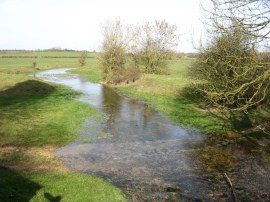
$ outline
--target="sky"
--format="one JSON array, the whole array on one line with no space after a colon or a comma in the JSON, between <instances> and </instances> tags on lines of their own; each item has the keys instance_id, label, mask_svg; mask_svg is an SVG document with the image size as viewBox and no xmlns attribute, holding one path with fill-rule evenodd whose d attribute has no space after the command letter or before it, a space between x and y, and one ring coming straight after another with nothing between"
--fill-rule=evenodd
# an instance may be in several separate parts
<instances>
[{"instance_id":1,"label":"sky","mask_svg":"<svg viewBox=\"0 0 270 202\"><path fill-rule=\"evenodd\" d=\"M0 50L7 49L25 49L29 50L46 49L57 47L78 50L98 50L102 41L102 25L108 20L114 20L118 18L124 23L131 24L142 23L146 21L165 20L170 24L178 26L178 31L181 35L179 44L177 50L183 52L194 52L192 41L196 41L202 35L204 28L200 18L201 17L200 4L200 0L97 0L99 1L91 0L0 0Z\"/></svg>"}]
</instances>

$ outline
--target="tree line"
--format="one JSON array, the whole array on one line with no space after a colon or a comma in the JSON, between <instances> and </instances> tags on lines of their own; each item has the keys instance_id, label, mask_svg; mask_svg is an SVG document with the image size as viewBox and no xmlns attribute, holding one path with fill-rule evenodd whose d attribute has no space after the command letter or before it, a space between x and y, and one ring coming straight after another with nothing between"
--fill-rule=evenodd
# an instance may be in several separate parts
<instances>
[{"instance_id":1,"label":"tree line","mask_svg":"<svg viewBox=\"0 0 270 202\"><path fill-rule=\"evenodd\" d=\"M169 25L166 21L156 21L152 23L146 22L143 24L135 26L127 25L123 25L119 19L114 21L108 21L103 28L103 35L104 39L102 45L101 63L103 68L103 77L105 82L110 83L119 83L124 81L128 82L137 80L140 76L141 70L145 73L163 74L168 72L167 65L167 61L171 56L178 43L177 27L173 25Z\"/></svg>"},{"instance_id":2,"label":"tree line","mask_svg":"<svg viewBox=\"0 0 270 202\"><path fill-rule=\"evenodd\" d=\"M266 50L269 50L270 18L270 1L260 0L249 1L243 0L211 0L212 5L210 9L203 9L205 13L205 23L208 33L208 40L198 48L198 55L196 61L189 69L189 75L194 79L198 79L203 82L196 86L197 92L204 96L209 103L216 107L233 111L242 111L246 112L251 109L263 106L269 106L270 90L270 57ZM170 58L178 44L179 35L177 32L177 27L169 24L165 21L148 22L136 26L124 25L118 20L107 22L103 28L103 34L104 38L102 45L101 63L103 68L103 78L105 82L110 83L130 82L140 78L140 72L156 74L164 74L168 73L167 62Z\"/></svg>"}]
</instances>

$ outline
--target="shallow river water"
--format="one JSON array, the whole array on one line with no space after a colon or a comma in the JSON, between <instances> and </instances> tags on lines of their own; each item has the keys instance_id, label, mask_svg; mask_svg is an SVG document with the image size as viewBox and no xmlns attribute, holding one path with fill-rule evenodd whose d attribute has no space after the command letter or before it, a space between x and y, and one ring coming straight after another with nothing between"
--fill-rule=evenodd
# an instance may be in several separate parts
<instances>
[{"instance_id":1,"label":"shallow river water","mask_svg":"<svg viewBox=\"0 0 270 202\"><path fill-rule=\"evenodd\" d=\"M81 172L101 176L123 190L131 201L231 201L235 200L224 176L225 172L232 182L235 195L239 201L270 201L270 173L259 155L241 148L226 147L209 143L206 136L200 133L186 130L175 125L167 118L143 102L133 100L119 95L112 89L100 84L88 82L78 75L69 73L67 69L55 69L37 73L36 77L46 81L62 84L82 93L82 95L77 99L97 108L103 116L102 120L87 118L84 123L80 135L76 141L57 150L54 154L64 161L70 169Z\"/></svg>"}]
</instances>

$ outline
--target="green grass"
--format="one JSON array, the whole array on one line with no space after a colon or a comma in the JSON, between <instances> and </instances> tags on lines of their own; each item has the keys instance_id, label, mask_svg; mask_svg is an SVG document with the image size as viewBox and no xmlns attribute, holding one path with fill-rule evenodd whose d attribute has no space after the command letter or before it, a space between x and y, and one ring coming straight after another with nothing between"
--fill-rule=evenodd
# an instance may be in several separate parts
<instances>
[{"instance_id":1,"label":"green grass","mask_svg":"<svg viewBox=\"0 0 270 202\"><path fill-rule=\"evenodd\" d=\"M74 99L72 99L80 94L62 86L43 82L29 75L37 71L59 67L78 67L78 58L41 58L42 54L51 56L76 56L80 53L30 52L16 52L6 53L0 52L0 56L4 54L19 55L31 54L39 58L1 58L0 61L0 133L0 201L61 201L94 201L126 201L121 191L109 183L101 179L94 176L76 173L68 171L61 161L55 158L52 153L60 146L67 144L76 138L78 134L78 130L86 117L91 117L95 118L100 116L95 109ZM95 58L88 58L88 64L94 63ZM38 62L37 68L31 67L34 61ZM83 68L92 68L88 66Z\"/></svg>"},{"instance_id":2,"label":"green grass","mask_svg":"<svg viewBox=\"0 0 270 202\"><path fill-rule=\"evenodd\" d=\"M81 56L81 52L79 51L0 51L0 57L3 56L28 56L40 58L41 57L49 57L47 56L54 57L79 57ZM92 52L87 54L87 57L95 57L96 55L97 54Z\"/></svg>"},{"instance_id":3,"label":"green grass","mask_svg":"<svg viewBox=\"0 0 270 202\"><path fill-rule=\"evenodd\" d=\"M173 60L169 61L169 74L167 75L144 74L140 80L134 83L127 85L120 85L112 86L122 93L134 98L146 101L167 116L177 124L187 128L192 128L193 130L197 130L208 133L211 132L223 132L232 130L231 125L223 121L223 116L219 118L219 115L209 111L206 109L201 109L200 106L204 101L194 93L190 93L194 91L190 86L194 83L199 82L193 80L187 76L187 70L194 60L183 60ZM101 81L101 69L98 67L97 60L92 60L89 66L79 68L73 71L74 72L83 75L88 81L97 82Z\"/></svg>"},{"instance_id":4,"label":"green grass","mask_svg":"<svg viewBox=\"0 0 270 202\"><path fill-rule=\"evenodd\" d=\"M211 132L223 132L231 129L230 125L225 125L211 113L207 110L203 110L199 107L204 101L202 98L195 94L191 87L191 83L198 82L191 79L187 76L187 70L192 63L192 60L174 60L169 62L169 75L144 74L142 79L130 85L123 85L115 86L117 90L133 98L147 101L147 102L167 116L175 123L184 127L208 133Z\"/></svg>"},{"instance_id":5,"label":"green grass","mask_svg":"<svg viewBox=\"0 0 270 202\"><path fill-rule=\"evenodd\" d=\"M1 187L1 185L10 179L13 185L16 180L12 181L13 177L19 175L18 185L13 190L24 190L20 196L37 201L44 201L46 197L56 202L60 197L64 201L74 201L75 196L77 201L120 201L125 200L121 192L116 188L102 180L93 176L73 173L66 170L59 160L54 158L51 153L58 147L71 141L76 137L78 128L86 116L99 117L94 109L73 99L78 93L58 85L48 84L27 75L42 70L59 67L77 67L73 72L81 74L88 80L94 82L101 82L102 74L98 64L97 55L93 54L87 60L86 66L78 67L78 58L43 58L43 56L55 56L62 57L79 56L80 52L0 52L0 55L22 55L37 56L37 58L0 58L0 147L0 165L10 169L0 169L0 192L10 193L8 186ZM256 110L246 115L230 114L207 107L203 99L191 88L191 84L199 82L187 77L187 71L193 60L173 60L168 62L170 74L164 75L144 74L140 80L134 83L112 86L119 91L136 99L144 100L167 116L177 124L181 126L208 133L214 133L223 138L225 132L234 137L236 131L240 131L252 125L257 124L270 117L270 110ZM256 131L249 137L264 140L267 135L258 135ZM37 61L37 68L32 67L33 61ZM29 185L34 188L23 189Z\"/></svg>"},{"instance_id":6,"label":"green grass","mask_svg":"<svg viewBox=\"0 0 270 202\"><path fill-rule=\"evenodd\" d=\"M161 112L167 116L174 122L182 127L190 129L208 133L213 132L223 132L229 129L225 127L207 111L201 111L197 109L193 101L186 98L174 98L170 96L157 94L158 93L142 92L130 87L116 87L119 91L131 97L138 99L143 100L150 104Z\"/></svg>"},{"instance_id":7,"label":"green grass","mask_svg":"<svg viewBox=\"0 0 270 202\"><path fill-rule=\"evenodd\" d=\"M247 113L235 113L219 110L207 105L207 103L202 96L195 92L194 85L201 82L193 79L187 75L188 69L192 64L194 60L181 60L173 60L169 61L169 74L167 75L144 74L140 80L134 83L127 85L123 84L114 86L118 91L136 99L144 100L158 110L170 118L174 122L183 127L188 128L206 133L213 133L217 134L234 132L238 133L242 131L262 124L265 125L266 120L270 120L270 114L269 109L262 109L252 110ZM257 135L263 133L261 130Z\"/></svg>"},{"instance_id":8,"label":"green grass","mask_svg":"<svg viewBox=\"0 0 270 202\"><path fill-rule=\"evenodd\" d=\"M18 84L7 92L0 93L0 108L1 122L0 135L1 133L0 142L2 143L15 145L16 144L26 146L40 146L48 144L58 146L66 144L74 139L77 133L76 130L86 116L96 116L96 113L95 109L81 103L72 99L77 93L74 92L61 86L51 86L42 82L33 80L29 80ZM28 91L34 91L31 93Z\"/></svg>"},{"instance_id":9,"label":"green grass","mask_svg":"<svg viewBox=\"0 0 270 202\"><path fill-rule=\"evenodd\" d=\"M21 202L32 201L34 202L39 201L80 201L84 202L95 201L128 201L121 195L121 191L105 181L97 177L83 174L73 173L64 174L62 173L46 173L42 175L34 173L18 173L14 171L7 169L0 168L0 197L1 201L23 201Z\"/></svg>"},{"instance_id":10,"label":"green grass","mask_svg":"<svg viewBox=\"0 0 270 202\"><path fill-rule=\"evenodd\" d=\"M44 51L36 52L26 51L28 52L18 51L0 51L0 57L5 56L34 56L38 58L0 58L0 73L19 74L33 73L39 70L43 70L60 67L79 67L78 58L44 58L44 56L57 57L80 57L81 53L79 52L48 52ZM91 65L96 63L96 53L88 53L88 57L86 61L87 66L91 66ZM36 62L37 64L36 68L33 67L33 62Z\"/></svg>"},{"instance_id":11,"label":"green grass","mask_svg":"<svg viewBox=\"0 0 270 202\"><path fill-rule=\"evenodd\" d=\"M97 60L95 59L90 60L88 59L86 66L77 68L71 71L71 72L76 73L81 75L86 79L89 81L97 83L101 81L102 77L102 73L100 68L98 67Z\"/></svg>"}]
</instances>

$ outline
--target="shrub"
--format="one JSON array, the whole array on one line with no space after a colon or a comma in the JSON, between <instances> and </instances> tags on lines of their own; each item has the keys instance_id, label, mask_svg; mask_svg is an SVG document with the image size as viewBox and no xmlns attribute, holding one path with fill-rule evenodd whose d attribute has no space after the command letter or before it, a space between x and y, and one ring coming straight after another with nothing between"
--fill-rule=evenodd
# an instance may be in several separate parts
<instances>
[{"instance_id":1,"label":"shrub","mask_svg":"<svg viewBox=\"0 0 270 202\"><path fill-rule=\"evenodd\" d=\"M246 30L238 28L232 28L230 32L224 33L216 37L209 43L207 47L201 50L198 61L193 66L188 73L193 77L202 80L204 84L197 89L202 92L208 100L216 106L232 110L246 110L266 102L269 97L270 91L270 71L269 66L259 62L257 53L251 42L250 35Z\"/></svg>"},{"instance_id":2,"label":"shrub","mask_svg":"<svg viewBox=\"0 0 270 202\"><path fill-rule=\"evenodd\" d=\"M84 51L81 53L81 55L79 59L79 65L81 66L85 66L86 65L87 53L88 52Z\"/></svg>"}]
</instances>

